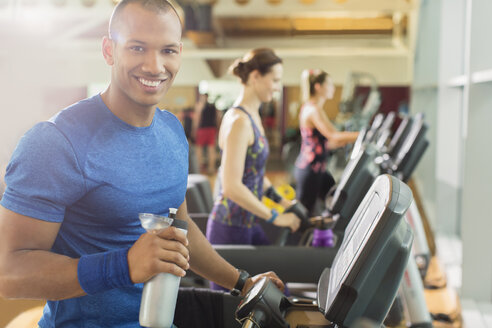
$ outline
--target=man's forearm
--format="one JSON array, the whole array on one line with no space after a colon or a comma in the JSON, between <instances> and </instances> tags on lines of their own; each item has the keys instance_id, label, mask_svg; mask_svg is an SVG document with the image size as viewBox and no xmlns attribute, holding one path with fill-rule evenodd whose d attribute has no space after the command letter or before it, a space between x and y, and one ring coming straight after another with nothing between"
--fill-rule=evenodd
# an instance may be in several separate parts
<instances>
[{"instance_id":1,"label":"man's forearm","mask_svg":"<svg viewBox=\"0 0 492 328\"><path fill-rule=\"evenodd\" d=\"M3 257L0 272L0 292L3 297L8 298L22 298L55 300L66 299L85 295L78 281L77 274L77 268L78 260L65 256L42 250L19 250Z\"/></svg>"},{"instance_id":2,"label":"man's forearm","mask_svg":"<svg viewBox=\"0 0 492 328\"><path fill-rule=\"evenodd\" d=\"M195 223L190 219L188 235L190 252L190 266L192 270L201 276L218 284L231 290L235 285L239 276L239 272L216 252Z\"/></svg>"}]
</instances>

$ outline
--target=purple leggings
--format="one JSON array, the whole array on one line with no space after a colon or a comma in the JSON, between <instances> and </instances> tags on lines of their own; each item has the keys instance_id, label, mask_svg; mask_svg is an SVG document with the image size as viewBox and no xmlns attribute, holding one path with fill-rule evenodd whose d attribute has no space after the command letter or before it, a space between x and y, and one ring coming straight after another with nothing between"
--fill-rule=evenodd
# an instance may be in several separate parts
<instances>
[{"instance_id":1,"label":"purple leggings","mask_svg":"<svg viewBox=\"0 0 492 328\"><path fill-rule=\"evenodd\" d=\"M212 245L223 245L227 244L236 245L269 245L271 244L262 228L259 224L255 224L251 227L239 226L230 226L221 222L212 219L208 219L207 226L206 236Z\"/></svg>"},{"instance_id":2,"label":"purple leggings","mask_svg":"<svg viewBox=\"0 0 492 328\"><path fill-rule=\"evenodd\" d=\"M230 226L212 219L208 219L207 226L206 236L212 245L269 245L271 244L262 228L259 224L255 224L250 228L243 226ZM228 290L212 282L210 284L211 289L218 290Z\"/></svg>"}]
</instances>

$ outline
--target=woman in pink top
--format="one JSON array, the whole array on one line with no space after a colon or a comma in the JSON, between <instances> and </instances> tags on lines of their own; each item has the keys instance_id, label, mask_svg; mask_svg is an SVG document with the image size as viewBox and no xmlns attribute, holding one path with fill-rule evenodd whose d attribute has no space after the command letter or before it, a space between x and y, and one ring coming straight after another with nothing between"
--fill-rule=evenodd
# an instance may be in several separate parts
<instances>
[{"instance_id":1,"label":"woman in pink top","mask_svg":"<svg viewBox=\"0 0 492 328\"><path fill-rule=\"evenodd\" d=\"M314 213L317 199L324 200L328 192L335 182L332 176L326 168L330 150L355 142L359 132L339 132L322 109L327 100L333 98L335 87L332 78L324 71L316 69L314 70L305 70L302 75L301 88L306 96L299 115L299 121L302 140L300 154L296 160L294 176L296 180L296 197L308 210L311 217L319 213Z\"/></svg>"}]
</instances>

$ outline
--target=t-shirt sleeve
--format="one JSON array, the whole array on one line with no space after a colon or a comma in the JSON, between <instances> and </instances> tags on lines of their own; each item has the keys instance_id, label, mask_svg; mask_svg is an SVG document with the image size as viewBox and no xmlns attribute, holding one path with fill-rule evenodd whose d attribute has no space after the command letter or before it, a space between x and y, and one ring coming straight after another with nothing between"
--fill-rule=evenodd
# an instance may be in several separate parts
<instances>
[{"instance_id":1,"label":"t-shirt sleeve","mask_svg":"<svg viewBox=\"0 0 492 328\"><path fill-rule=\"evenodd\" d=\"M17 213L42 220L53 222L62 222L66 208L82 197L86 190L84 177L72 146L65 136L56 127L53 123L43 122L36 125L23 136L17 146L7 167L5 178L7 187L1 202L2 206Z\"/></svg>"}]
</instances>

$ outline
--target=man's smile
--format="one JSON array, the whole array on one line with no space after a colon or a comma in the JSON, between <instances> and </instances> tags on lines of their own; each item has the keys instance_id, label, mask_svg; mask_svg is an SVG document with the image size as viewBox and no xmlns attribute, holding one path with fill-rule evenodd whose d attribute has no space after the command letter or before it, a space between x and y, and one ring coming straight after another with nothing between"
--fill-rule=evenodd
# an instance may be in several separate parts
<instances>
[{"instance_id":1,"label":"man's smile","mask_svg":"<svg viewBox=\"0 0 492 328\"><path fill-rule=\"evenodd\" d=\"M156 88L163 82L167 80L167 78L163 79L151 79L139 77L139 78L136 79L144 86L148 88Z\"/></svg>"}]
</instances>

